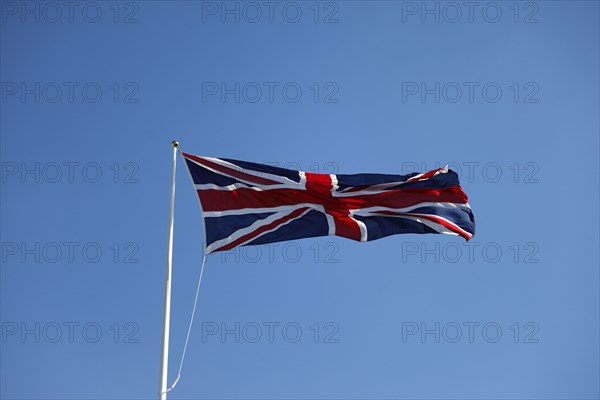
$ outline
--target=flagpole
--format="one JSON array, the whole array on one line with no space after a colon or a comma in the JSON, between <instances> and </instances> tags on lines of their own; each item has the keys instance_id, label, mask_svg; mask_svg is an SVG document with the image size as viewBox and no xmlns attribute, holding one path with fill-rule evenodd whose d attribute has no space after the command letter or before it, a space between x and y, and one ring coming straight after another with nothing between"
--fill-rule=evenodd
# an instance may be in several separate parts
<instances>
[{"instance_id":1,"label":"flagpole","mask_svg":"<svg viewBox=\"0 0 600 400\"><path fill-rule=\"evenodd\" d=\"M165 290L163 322L162 348L159 387L159 400L167 400L167 395L168 360L169 344L170 311L171 293L172 259L173 241L174 215L175 184L176 170L176 165L177 149L179 145L178 141L173 140L171 144L173 149L170 200L170 204L167 247Z\"/></svg>"}]
</instances>

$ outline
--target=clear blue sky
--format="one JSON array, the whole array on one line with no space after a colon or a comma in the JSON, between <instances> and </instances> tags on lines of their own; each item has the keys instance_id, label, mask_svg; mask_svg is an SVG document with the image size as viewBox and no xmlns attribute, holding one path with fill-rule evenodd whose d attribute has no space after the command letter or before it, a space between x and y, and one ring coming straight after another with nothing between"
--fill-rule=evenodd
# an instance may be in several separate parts
<instances>
[{"instance_id":1,"label":"clear blue sky","mask_svg":"<svg viewBox=\"0 0 600 400\"><path fill-rule=\"evenodd\" d=\"M477 233L469 246L459 237L440 235L401 235L361 244L332 236L209 256L182 380L169 397L174 399L495 398L599 398L599 7L596 1L479 2L475 5L388 1L229 3L224 15L221 2L162 1L53 3L1 1L1 11L1 286L0 396L12 399L154 399L158 384L171 148L170 141L177 138L187 153L275 164L317 172L364 173L403 173L448 163L458 172L477 219ZM176 376L202 255L203 227L196 197L180 158L177 180L170 383Z\"/></svg>"}]
</instances>

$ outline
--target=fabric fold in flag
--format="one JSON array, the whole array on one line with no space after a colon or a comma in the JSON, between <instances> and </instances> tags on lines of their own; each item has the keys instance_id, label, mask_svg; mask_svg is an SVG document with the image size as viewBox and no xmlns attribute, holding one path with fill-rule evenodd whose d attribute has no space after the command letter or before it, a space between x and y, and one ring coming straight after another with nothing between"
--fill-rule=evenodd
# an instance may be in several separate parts
<instances>
[{"instance_id":1,"label":"fabric fold in flag","mask_svg":"<svg viewBox=\"0 0 600 400\"><path fill-rule=\"evenodd\" d=\"M205 228L206 254L248 245L256 245L321 236L339 236L358 241L370 241L397 234L410 233L422 234L429 233L458 235L470 241L475 232L475 220L466 195L460 186L458 175L448 168L440 168L428 172L403 175L379 174L319 174L236 160L196 156L182 152L200 200Z\"/></svg>"}]
</instances>

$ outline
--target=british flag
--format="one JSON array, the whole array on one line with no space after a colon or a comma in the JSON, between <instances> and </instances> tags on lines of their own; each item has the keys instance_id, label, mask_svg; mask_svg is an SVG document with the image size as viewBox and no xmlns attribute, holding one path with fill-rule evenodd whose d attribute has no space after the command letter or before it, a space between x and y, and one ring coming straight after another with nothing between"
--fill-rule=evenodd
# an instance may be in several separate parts
<instances>
[{"instance_id":1,"label":"british flag","mask_svg":"<svg viewBox=\"0 0 600 400\"><path fill-rule=\"evenodd\" d=\"M334 235L358 241L369 241L396 234L407 233L439 233L459 235L468 240L474 236L475 220L466 195L460 186L457 174L445 167L427 172L404 175L372 174L322 174L291 170L267 165L229 159L201 157L182 152L200 200L205 225L206 254L227 250L240 246L255 245L320 236Z\"/></svg>"}]
</instances>

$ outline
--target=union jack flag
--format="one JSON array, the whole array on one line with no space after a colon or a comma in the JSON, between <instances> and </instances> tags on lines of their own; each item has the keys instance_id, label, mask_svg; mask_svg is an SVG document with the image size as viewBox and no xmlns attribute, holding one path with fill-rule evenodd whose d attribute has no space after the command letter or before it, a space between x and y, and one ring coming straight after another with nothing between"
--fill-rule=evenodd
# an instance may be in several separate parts
<instances>
[{"instance_id":1,"label":"union jack flag","mask_svg":"<svg viewBox=\"0 0 600 400\"><path fill-rule=\"evenodd\" d=\"M255 245L320 236L335 235L358 241L369 241L396 234L407 233L439 233L459 235L468 240L474 235L475 221L466 195L460 186L457 174L445 167L427 172L404 175L370 174L320 174L286 169L272 166L229 159L201 157L182 152L200 200L205 225L206 254L247 245Z\"/></svg>"}]
</instances>

